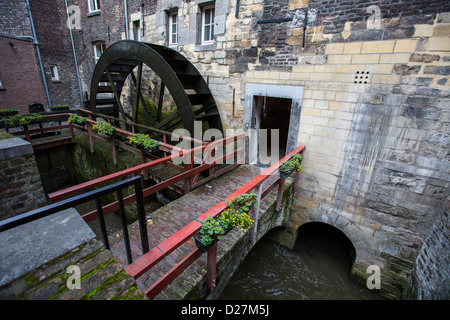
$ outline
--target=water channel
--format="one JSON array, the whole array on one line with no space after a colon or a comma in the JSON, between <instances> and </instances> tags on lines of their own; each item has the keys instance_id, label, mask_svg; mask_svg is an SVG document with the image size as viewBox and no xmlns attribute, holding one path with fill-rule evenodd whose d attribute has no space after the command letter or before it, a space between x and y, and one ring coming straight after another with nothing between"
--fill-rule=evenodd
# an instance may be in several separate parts
<instances>
[{"instance_id":1,"label":"water channel","mask_svg":"<svg viewBox=\"0 0 450 320\"><path fill-rule=\"evenodd\" d=\"M300 229L299 236L294 248L290 250L264 237L255 245L236 271L227 286L222 293L219 299L236 300L376 300L382 299L366 288L356 284L349 279L349 275L353 260L351 246L339 235L340 231L334 231L329 227L320 223L312 223L311 226L306 225Z\"/></svg>"}]
</instances>

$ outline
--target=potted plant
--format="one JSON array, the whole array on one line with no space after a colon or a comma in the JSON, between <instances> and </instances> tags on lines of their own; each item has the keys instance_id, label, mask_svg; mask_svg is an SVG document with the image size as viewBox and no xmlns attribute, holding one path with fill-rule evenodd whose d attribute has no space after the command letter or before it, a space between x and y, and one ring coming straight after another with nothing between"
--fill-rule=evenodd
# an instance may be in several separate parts
<instances>
[{"instance_id":1,"label":"potted plant","mask_svg":"<svg viewBox=\"0 0 450 320\"><path fill-rule=\"evenodd\" d=\"M249 212L251 208L255 205L257 205L257 197L256 193L251 193L249 194L245 193L247 194L242 194L235 197L229 202L228 203L227 208L238 210L244 212Z\"/></svg>"},{"instance_id":2,"label":"potted plant","mask_svg":"<svg viewBox=\"0 0 450 320\"><path fill-rule=\"evenodd\" d=\"M198 248L202 250L202 252L206 252L220 240L225 236L225 232L228 228L228 224L221 218L215 219L209 215L205 221L204 221L202 226L198 233L194 237L195 242Z\"/></svg>"},{"instance_id":3,"label":"potted plant","mask_svg":"<svg viewBox=\"0 0 450 320\"><path fill-rule=\"evenodd\" d=\"M68 117L68 122L71 123L83 126L86 124L86 117L82 117L77 115L78 114L71 114L69 118Z\"/></svg>"},{"instance_id":4,"label":"potted plant","mask_svg":"<svg viewBox=\"0 0 450 320\"><path fill-rule=\"evenodd\" d=\"M132 135L134 136L130 136L129 139L128 144L132 146L137 148L146 150L149 152L155 152L160 144L158 141L151 139L148 135L138 133Z\"/></svg>"},{"instance_id":5,"label":"potted plant","mask_svg":"<svg viewBox=\"0 0 450 320\"><path fill-rule=\"evenodd\" d=\"M26 126L32 124L34 124L41 123L43 118L42 115L35 113L31 113L33 114L25 115L20 115L18 114L10 116L1 120L3 122L9 127Z\"/></svg>"},{"instance_id":6,"label":"potted plant","mask_svg":"<svg viewBox=\"0 0 450 320\"><path fill-rule=\"evenodd\" d=\"M60 111L69 110L69 105L55 105L50 107L51 111Z\"/></svg>"},{"instance_id":7,"label":"potted plant","mask_svg":"<svg viewBox=\"0 0 450 320\"><path fill-rule=\"evenodd\" d=\"M245 231L252 227L254 222L247 213L239 210L228 208L222 212L220 216L216 219L215 219L210 216L207 217L200 230L194 237L195 242L197 247L203 251L201 252L206 252L220 240L224 238L225 235L235 227Z\"/></svg>"},{"instance_id":8,"label":"potted plant","mask_svg":"<svg viewBox=\"0 0 450 320\"><path fill-rule=\"evenodd\" d=\"M116 133L116 128L112 125L111 124L104 121L100 121L98 122L92 126L92 130L97 133L105 135L110 137L114 137Z\"/></svg>"},{"instance_id":9,"label":"potted plant","mask_svg":"<svg viewBox=\"0 0 450 320\"><path fill-rule=\"evenodd\" d=\"M295 170L300 171L301 167L301 162L304 158L303 154L294 154L290 159L283 163L280 167L280 177L285 179L291 175Z\"/></svg>"},{"instance_id":10,"label":"potted plant","mask_svg":"<svg viewBox=\"0 0 450 320\"><path fill-rule=\"evenodd\" d=\"M3 109L5 108L0 108L0 116L8 116L15 115L19 113L17 109L15 108Z\"/></svg>"}]
</instances>

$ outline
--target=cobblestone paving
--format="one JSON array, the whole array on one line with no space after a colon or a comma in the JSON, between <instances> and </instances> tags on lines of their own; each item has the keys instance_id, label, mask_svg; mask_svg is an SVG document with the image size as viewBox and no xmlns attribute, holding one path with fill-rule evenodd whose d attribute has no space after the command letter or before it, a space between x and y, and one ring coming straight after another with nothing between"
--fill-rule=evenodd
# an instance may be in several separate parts
<instances>
[{"instance_id":1,"label":"cobblestone paving","mask_svg":"<svg viewBox=\"0 0 450 320\"><path fill-rule=\"evenodd\" d=\"M254 166L242 165L230 172L206 184L186 195L153 212L147 212L147 217L153 219L153 224L147 226L149 236L150 248L154 247L244 185L260 173L260 169ZM206 254L203 255L154 299L182 299L189 298L187 295L194 285L203 279L206 273ZM139 288L144 290L150 286L190 252L195 249L195 242L191 239L169 255L137 280ZM111 251L121 265L127 265L123 236L121 232L110 237L111 245ZM137 222L128 227L133 260L142 255L139 236L139 226ZM232 230L218 246L218 256L223 255L230 245L242 236L242 232L238 230Z\"/></svg>"}]
</instances>

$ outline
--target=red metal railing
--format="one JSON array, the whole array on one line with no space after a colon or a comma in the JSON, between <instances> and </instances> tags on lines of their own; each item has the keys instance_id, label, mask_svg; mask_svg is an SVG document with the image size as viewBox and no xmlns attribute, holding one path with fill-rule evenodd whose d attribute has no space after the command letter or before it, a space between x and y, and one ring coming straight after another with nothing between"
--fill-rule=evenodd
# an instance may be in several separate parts
<instances>
[{"instance_id":1,"label":"red metal railing","mask_svg":"<svg viewBox=\"0 0 450 320\"><path fill-rule=\"evenodd\" d=\"M109 121L118 119L83 110L79 111L83 113L87 113L90 118L86 119L86 126L73 125L76 129L87 131L92 151L92 136L95 135L105 139L111 139L112 149L117 142L120 146L131 151L142 154L143 164L95 179L48 194L49 199L53 202L58 201L66 197L92 188L100 185L104 185L125 177L132 175L139 175L146 177L148 169L162 164L178 170L180 173L163 181L143 190L144 198L165 188L170 187L181 181L184 181L184 192L187 193L193 188L197 187L207 182L213 178L221 175L234 168L237 164L234 158L241 156L244 152L244 147L233 151L220 157L215 157L215 152L216 148L224 148L225 145L245 139L245 134L240 134L217 140L208 144L192 138L178 135L176 137L200 144L199 146L188 150L182 149L163 142L160 145L160 149L171 154L161 158L145 163L147 156L145 151L136 149L119 141L113 140L114 138L108 138L102 137L93 133L91 128L93 124L98 123L91 118L94 116L105 118ZM118 202L113 202L103 207L103 213L106 214L113 212L119 208ZM94 210L82 216L85 221L89 222L97 218L97 210ZM123 201L125 206L131 204L136 200L136 195L132 194L124 198ZM233 158L233 163L215 172L214 167L219 163L229 163L231 158ZM130 136L134 134L128 131L116 128L117 133L124 136ZM185 164L182 166L177 165L171 161L179 157L183 158ZM199 180L199 174L208 169L209 176ZM167 137L170 133L155 129ZM141 125L133 124L128 122L128 125L140 126ZM153 128L142 126L141 127L152 130Z\"/></svg>"},{"instance_id":2,"label":"red metal railing","mask_svg":"<svg viewBox=\"0 0 450 320\"><path fill-rule=\"evenodd\" d=\"M258 189L258 206L253 209L252 218L256 222L250 231L254 234L250 236L256 237L257 224L259 211L259 205L262 199L273 189L278 186L277 210L279 211L283 192L284 183L285 179L279 177L262 191L262 185L271 175L277 172L282 163L288 160L292 155L304 152L305 146L300 146L242 187L214 206L194 220L129 265L125 267L125 271L137 279L154 266L160 261L194 236L200 229L202 224L196 220L204 221L209 216L218 217L227 206L226 202L241 194L252 192L253 190ZM202 253L200 249L195 249L158 280L149 288L144 293L151 299L159 293L179 275L191 265L194 261L200 257ZM215 280L217 249L217 244L208 251L207 262L207 286L210 291L215 287ZM295 175L294 189L298 181L299 177L298 171Z\"/></svg>"}]
</instances>

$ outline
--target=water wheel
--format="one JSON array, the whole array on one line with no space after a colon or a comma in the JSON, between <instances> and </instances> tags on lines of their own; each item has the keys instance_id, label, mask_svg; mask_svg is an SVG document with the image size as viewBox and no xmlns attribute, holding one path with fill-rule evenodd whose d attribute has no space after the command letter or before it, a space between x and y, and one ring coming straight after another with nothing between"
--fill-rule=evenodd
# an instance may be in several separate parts
<instances>
[{"instance_id":1,"label":"water wheel","mask_svg":"<svg viewBox=\"0 0 450 320\"><path fill-rule=\"evenodd\" d=\"M163 46L131 40L121 40L108 47L97 62L93 75L91 83L89 108L93 111L101 112L102 106L112 105L116 107L123 118L136 123L139 105L143 106L146 117L151 117L149 112L141 89L142 81L142 71L145 63L161 80L157 114L152 121L152 127L167 131L172 131L176 128L182 127L189 131L192 137L194 133L194 121L200 121L207 124L209 128L214 128L223 132L222 124L218 108L205 80L191 62L178 52ZM121 97L125 82L130 76L132 80L134 91L133 111L131 116L124 111L121 102ZM178 111L162 120L162 104L165 87L169 90Z\"/></svg>"}]
</instances>

